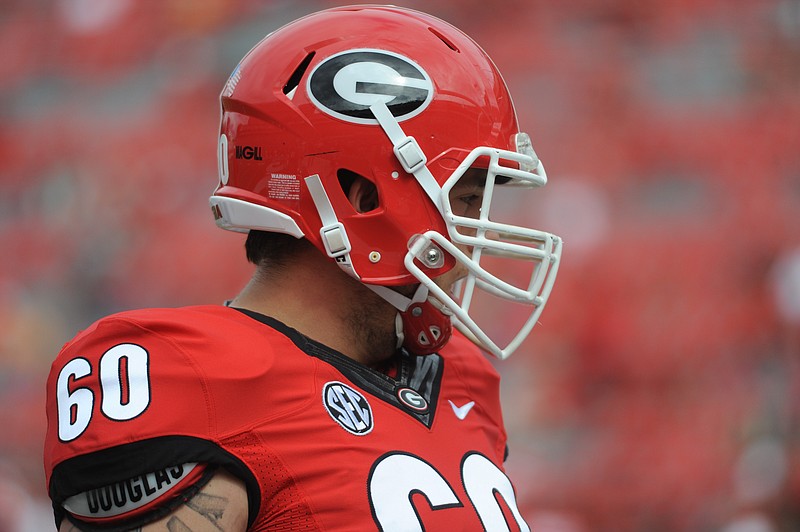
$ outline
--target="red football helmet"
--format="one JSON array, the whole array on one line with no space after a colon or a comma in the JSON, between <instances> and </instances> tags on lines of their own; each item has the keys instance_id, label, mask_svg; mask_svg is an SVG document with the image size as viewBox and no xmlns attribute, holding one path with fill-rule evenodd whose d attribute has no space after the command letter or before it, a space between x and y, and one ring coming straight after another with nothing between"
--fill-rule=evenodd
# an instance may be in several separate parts
<instances>
[{"instance_id":1,"label":"red football helmet","mask_svg":"<svg viewBox=\"0 0 800 532\"><path fill-rule=\"evenodd\" d=\"M219 184L210 201L218 225L229 230L282 232L307 239L350 274L399 308L407 348L423 355L444 345L451 321L488 351L504 359L529 334L551 291L561 252L561 239L551 234L498 221L489 213L495 184L533 188L546 184L546 176L527 135L520 133L512 101L501 75L485 52L464 33L433 16L403 8L371 5L335 8L312 14L282 27L257 44L237 66L221 93L222 115L219 142ZM468 313L475 287L504 299L532 306L531 316L505 347L498 347ZM480 265L485 254L534 263L533 272L522 285L509 283ZM468 215L452 205L451 190L476 169L482 169L480 208ZM358 212L348 200L342 183L355 173L376 186L379 206L368 212ZM433 280L460 263L466 275L458 297L441 289ZM403 297L390 286L420 284L414 298Z\"/></svg>"}]
</instances>

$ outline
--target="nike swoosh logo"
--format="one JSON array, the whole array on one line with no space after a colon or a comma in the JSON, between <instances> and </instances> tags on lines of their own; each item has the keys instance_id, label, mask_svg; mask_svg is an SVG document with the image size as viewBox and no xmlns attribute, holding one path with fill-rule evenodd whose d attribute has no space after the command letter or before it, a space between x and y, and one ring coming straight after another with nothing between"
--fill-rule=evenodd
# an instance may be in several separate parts
<instances>
[{"instance_id":1,"label":"nike swoosh logo","mask_svg":"<svg viewBox=\"0 0 800 532\"><path fill-rule=\"evenodd\" d=\"M456 406L452 401L448 400L457 418L460 420L464 420L472 408L475 404L475 402L471 401L467 403L460 407Z\"/></svg>"}]
</instances>

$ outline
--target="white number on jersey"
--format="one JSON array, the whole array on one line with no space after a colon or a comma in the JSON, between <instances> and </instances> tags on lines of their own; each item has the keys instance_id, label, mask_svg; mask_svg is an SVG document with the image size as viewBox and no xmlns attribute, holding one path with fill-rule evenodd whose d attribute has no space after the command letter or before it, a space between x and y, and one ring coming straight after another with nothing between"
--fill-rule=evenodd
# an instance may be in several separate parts
<instances>
[{"instance_id":1,"label":"white number on jersey","mask_svg":"<svg viewBox=\"0 0 800 532\"><path fill-rule=\"evenodd\" d=\"M433 510L463 506L449 484L435 468L423 460L410 454L393 453L384 456L373 466L368 485L370 502L375 519L382 531L422 532L424 527L412 503L412 494L421 492L428 500ZM518 510L512 485L506 475L486 457L478 453L468 453L462 461L461 474L463 484L470 502L486 531L506 532L510 530L495 494L501 497L511 511L518 527L523 532L531 532Z\"/></svg>"},{"instance_id":2,"label":"white number on jersey","mask_svg":"<svg viewBox=\"0 0 800 532\"><path fill-rule=\"evenodd\" d=\"M100 409L105 416L116 421L124 421L132 419L144 412L150 403L149 360L149 353L141 346L125 343L111 348L99 358L99 379L102 399ZM58 433L60 441L67 442L76 439L88 428L93 414L95 402L94 393L91 388L84 386L71 387L71 383L78 385L82 379L91 376L93 369L89 361L80 357L69 361L58 374L56 395L58 418Z\"/></svg>"}]
</instances>

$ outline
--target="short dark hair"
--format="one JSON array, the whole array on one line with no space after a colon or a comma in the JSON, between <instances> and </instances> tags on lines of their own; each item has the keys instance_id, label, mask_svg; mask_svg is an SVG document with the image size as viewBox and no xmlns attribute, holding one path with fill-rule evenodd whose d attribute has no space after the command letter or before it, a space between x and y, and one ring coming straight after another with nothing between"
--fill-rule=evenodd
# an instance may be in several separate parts
<instances>
[{"instance_id":1,"label":"short dark hair","mask_svg":"<svg viewBox=\"0 0 800 532\"><path fill-rule=\"evenodd\" d=\"M245 243L245 247L247 260L260 268L273 269L279 269L287 264L289 258L297 252L307 241L287 234L254 230L250 230Z\"/></svg>"}]
</instances>

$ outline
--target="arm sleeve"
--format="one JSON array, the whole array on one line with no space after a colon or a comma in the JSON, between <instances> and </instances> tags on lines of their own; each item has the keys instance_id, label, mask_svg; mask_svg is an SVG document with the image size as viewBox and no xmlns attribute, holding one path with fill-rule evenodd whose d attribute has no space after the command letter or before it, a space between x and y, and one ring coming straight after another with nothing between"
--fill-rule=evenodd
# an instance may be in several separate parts
<instances>
[{"instance_id":1,"label":"arm sleeve","mask_svg":"<svg viewBox=\"0 0 800 532\"><path fill-rule=\"evenodd\" d=\"M190 500L204 487L217 471L217 467L200 464L184 464L177 466L130 478L123 481L92 489L67 498L56 514L56 526L60 524L59 514L63 514L70 522L88 532L107 532L117 530L133 530L156 521L169 514Z\"/></svg>"},{"instance_id":2,"label":"arm sleeve","mask_svg":"<svg viewBox=\"0 0 800 532\"><path fill-rule=\"evenodd\" d=\"M44 457L48 488L58 524L65 515L64 503L72 497L179 467L191 463L224 467L243 480L251 494L251 519L256 515L258 498L252 496L253 490L258 490L256 480L244 462L221 444L217 430L213 395L210 390L208 368L203 363L204 357L219 355L195 328L178 324L110 317L96 323L65 346L53 364L47 383L46 409L48 421Z\"/></svg>"}]
</instances>

